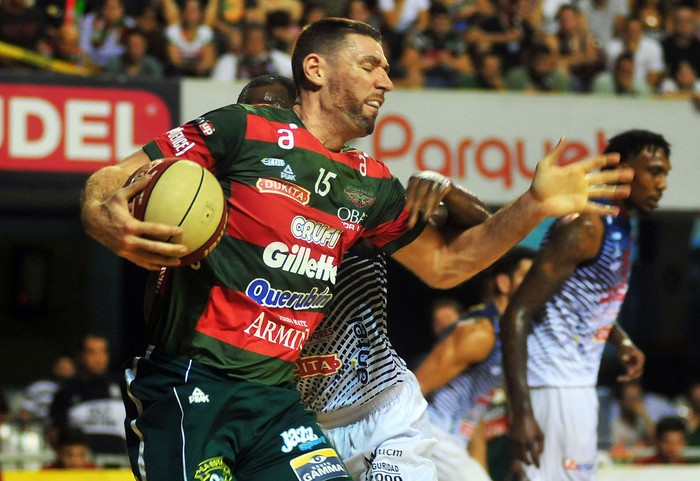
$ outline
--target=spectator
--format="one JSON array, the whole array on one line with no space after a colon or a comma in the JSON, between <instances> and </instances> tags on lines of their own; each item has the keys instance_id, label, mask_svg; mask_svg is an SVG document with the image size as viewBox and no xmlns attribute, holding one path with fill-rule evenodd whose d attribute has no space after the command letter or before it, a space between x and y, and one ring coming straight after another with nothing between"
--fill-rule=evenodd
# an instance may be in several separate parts
<instances>
[{"instance_id":1,"label":"spectator","mask_svg":"<svg viewBox=\"0 0 700 481\"><path fill-rule=\"evenodd\" d=\"M235 31L240 31L246 23L247 15L252 11L256 10L258 2L255 0L208 0L204 13L204 23L213 29L215 34L216 39L217 51L226 51L230 35Z\"/></svg>"},{"instance_id":2,"label":"spectator","mask_svg":"<svg viewBox=\"0 0 700 481\"><path fill-rule=\"evenodd\" d=\"M669 8L670 3L665 0L632 0L632 15L640 20L645 35L660 42L666 36Z\"/></svg>"},{"instance_id":3,"label":"spectator","mask_svg":"<svg viewBox=\"0 0 700 481\"><path fill-rule=\"evenodd\" d=\"M469 87L490 90L502 91L506 89L501 66L501 60L499 56L491 52L485 52L476 62L476 73L472 78L470 83L465 83L464 86Z\"/></svg>"},{"instance_id":4,"label":"spectator","mask_svg":"<svg viewBox=\"0 0 700 481\"><path fill-rule=\"evenodd\" d=\"M662 40L661 44L663 49L664 61L669 72L675 72L682 61L688 62L696 73L700 73L700 39L696 34L696 24L700 25L696 19L693 9L684 5L678 5L672 12L670 32L668 36Z\"/></svg>"},{"instance_id":5,"label":"spectator","mask_svg":"<svg viewBox=\"0 0 700 481\"><path fill-rule=\"evenodd\" d=\"M686 444L686 426L683 418L673 416L671 417L665 417L659 420L656 425L656 440L655 453L651 456L639 459L635 462L638 464L684 464L683 454Z\"/></svg>"},{"instance_id":6,"label":"spectator","mask_svg":"<svg viewBox=\"0 0 700 481\"><path fill-rule=\"evenodd\" d=\"M418 33L413 37L405 49L402 62L409 75L421 78L423 87L456 87L460 85L465 75L472 73L473 67L471 60L466 51L466 46L457 33L454 27L453 21L446 7L438 5L430 7L429 14L429 28Z\"/></svg>"},{"instance_id":7,"label":"spectator","mask_svg":"<svg viewBox=\"0 0 700 481\"><path fill-rule=\"evenodd\" d=\"M157 7L153 2L145 5L140 15L136 19L136 26L143 34L146 40L148 54L156 58L168 73L169 69L168 44L165 34L165 16L161 9Z\"/></svg>"},{"instance_id":8,"label":"spectator","mask_svg":"<svg viewBox=\"0 0 700 481\"><path fill-rule=\"evenodd\" d=\"M243 42L243 52L237 62L236 70L234 70L236 79L252 79L261 75L268 74L278 74L290 78L292 77L290 56L283 52L276 50L272 50L267 47L267 41L265 27L260 24L249 24L245 27Z\"/></svg>"},{"instance_id":9,"label":"spectator","mask_svg":"<svg viewBox=\"0 0 700 481\"><path fill-rule=\"evenodd\" d=\"M621 39L612 39L606 46L605 51L607 62L607 69L612 71L616 58L625 51L634 54L635 76L637 80L646 82L652 90L656 89L665 71L665 66L663 58L663 51L659 42L644 35L642 29L642 25L639 19L629 16L624 22Z\"/></svg>"},{"instance_id":10,"label":"spectator","mask_svg":"<svg viewBox=\"0 0 700 481\"><path fill-rule=\"evenodd\" d=\"M587 20L588 27L596 41L597 47L601 49L613 38L617 36L621 30L624 23L625 19L629 14L629 6L627 0L580 0L577 4L581 12Z\"/></svg>"},{"instance_id":11,"label":"spectator","mask_svg":"<svg viewBox=\"0 0 700 481\"><path fill-rule=\"evenodd\" d=\"M700 447L700 381L691 383L687 391L687 400L688 406L687 423L688 431L687 444L696 447Z\"/></svg>"},{"instance_id":12,"label":"spectator","mask_svg":"<svg viewBox=\"0 0 700 481\"><path fill-rule=\"evenodd\" d=\"M624 52L616 59L612 73L606 70L597 74L593 81L593 93L613 94L624 96L645 96L651 94L650 89L647 83L639 80L634 76L634 55L628 52Z\"/></svg>"},{"instance_id":13,"label":"spectator","mask_svg":"<svg viewBox=\"0 0 700 481\"><path fill-rule=\"evenodd\" d=\"M682 61L677 65L676 69L671 71L669 75L664 78L659 89L659 93L665 96L690 97L696 94L700 94L700 80L697 73L688 61Z\"/></svg>"},{"instance_id":14,"label":"spectator","mask_svg":"<svg viewBox=\"0 0 700 481\"><path fill-rule=\"evenodd\" d=\"M169 61L175 75L198 77L204 77L209 75L216 61L216 52L214 40L214 33L211 27L204 24L201 6L198 0L185 0L180 20L169 24L165 31L165 35L168 42L168 53ZM170 3L175 0L166 0Z\"/></svg>"},{"instance_id":15,"label":"spectator","mask_svg":"<svg viewBox=\"0 0 700 481\"><path fill-rule=\"evenodd\" d=\"M567 77L556 67L556 60L549 46L543 43L539 43L532 46L528 53L527 58L526 65L513 68L505 74L505 79L506 87L510 90L520 90L528 92L565 92L569 90Z\"/></svg>"},{"instance_id":16,"label":"spectator","mask_svg":"<svg viewBox=\"0 0 700 481\"><path fill-rule=\"evenodd\" d=\"M126 50L122 55L110 59L105 70L107 73L125 78L142 78L159 79L163 77L163 65L154 57L147 54L147 41L143 32L135 28L128 31L125 38Z\"/></svg>"},{"instance_id":17,"label":"spectator","mask_svg":"<svg viewBox=\"0 0 700 481\"><path fill-rule=\"evenodd\" d=\"M55 451L56 453L56 460L42 468L46 470L63 469L95 469L96 467L91 460L91 451L84 434L80 429L67 429L60 433Z\"/></svg>"},{"instance_id":18,"label":"spectator","mask_svg":"<svg viewBox=\"0 0 700 481\"><path fill-rule=\"evenodd\" d=\"M631 381L620 385L618 400L620 407L618 416L611 420L611 433L613 445L619 446L625 448L643 447L652 445L654 437L654 424L645 406L642 389L641 385L637 382Z\"/></svg>"},{"instance_id":19,"label":"spectator","mask_svg":"<svg viewBox=\"0 0 700 481\"><path fill-rule=\"evenodd\" d=\"M80 33L78 27L74 24L65 23L59 27L51 45L50 50L50 56L55 59L70 63L87 68L94 68L87 53L80 47Z\"/></svg>"},{"instance_id":20,"label":"spectator","mask_svg":"<svg viewBox=\"0 0 700 481\"><path fill-rule=\"evenodd\" d=\"M266 18L266 24L269 48L273 50L277 50L285 53L290 54L300 30L298 25L293 22L291 16L288 11L285 10L269 11Z\"/></svg>"},{"instance_id":21,"label":"spectator","mask_svg":"<svg viewBox=\"0 0 700 481\"><path fill-rule=\"evenodd\" d=\"M50 408L51 428L49 432L49 440L52 446L57 447L61 434L68 429L81 429L85 435L87 443L95 455L126 455L125 433L123 424L126 413L121 397L119 379L108 371L110 359L107 338L93 334L88 334L83 339L81 349L78 356L78 372L75 377L65 383L55 396Z\"/></svg>"},{"instance_id":22,"label":"spectator","mask_svg":"<svg viewBox=\"0 0 700 481\"><path fill-rule=\"evenodd\" d=\"M46 25L46 18L44 12L27 0L1 0L0 5L0 41L6 42L21 48L37 52L46 52L48 45L45 37ZM21 68L21 63L0 56L0 67L11 68Z\"/></svg>"},{"instance_id":23,"label":"spectator","mask_svg":"<svg viewBox=\"0 0 700 481\"><path fill-rule=\"evenodd\" d=\"M398 61L402 58L404 46L412 34L426 29L428 26L428 11L430 7L430 0L377 0L377 8L382 20L383 29L382 33L391 53L391 57L389 57L389 63Z\"/></svg>"},{"instance_id":24,"label":"spectator","mask_svg":"<svg viewBox=\"0 0 700 481\"><path fill-rule=\"evenodd\" d=\"M577 8L570 5L565 5L560 8L557 16L558 24L558 29L554 35L549 38L557 55L557 66L568 75L571 89L576 92L590 92L593 76L600 70L601 54L595 44L595 39L586 27L585 19Z\"/></svg>"},{"instance_id":25,"label":"spectator","mask_svg":"<svg viewBox=\"0 0 700 481\"><path fill-rule=\"evenodd\" d=\"M343 14L344 17L354 20L363 22L371 25L375 28L379 30L382 24L382 20L374 11L369 8L366 0L350 0L347 4Z\"/></svg>"},{"instance_id":26,"label":"spectator","mask_svg":"<svg viewBox=\"0 0 700 481\"><path fill-rule=\"evenodd\" d=\"M530 14L530 8L528 0L497 0L498 4L495 14L480 21L466 32L466 41L472 48L472 57L476 58L487 51L491 51L499 55L504 73L508 72L511 68L523 65L523 52L527 50L535 38L535 29L527 19Z\"/></svg>"},{"instance_id":27,"label":"spectator","mask_svg":"<svg viewBox=\"0 0 700 481\"><path fill-rule=\"evenodd\" d=\"M81 26L80 41L80 47L89 55L91 62L101 68L106 66L110 58L121 55L125 51L124 40L127 30L135 26L135 21L130 17L125 15L122 0L104 0L98 11L87 14Z\"/></svg>"},{"instance_id":28,"label":"spectator","mask_svg":"<svg viewBox=\"0 0 700 481\"><path fill-rule=\"evenodd\" d=\"M302 28L306 25L328 17L328 12L324 1L318 0L307 0L304 6L300 23L299 24Z\"/></svg>"},{"instance_id":29,"label":"spectator","mask_svg":"<svg viewBox=\"0 0 700 481\"><path fill-rule=\"evenodd\" d=\"M459 320L463 312L463 307L459 302L451 298L443 297L435 300L431 306L431 320L432 330L436 340L443 331L443 330Z\"/></svg>"},{"instance_id":30,"label":"spectator","mask_svg":"<svg viewBox=\"0 0 700 481\"><path fill-rule=\"evenodd\" d=\"M56 393L66 381L70 380L75 375L76 369L75 363L72 357L64 355L57 357L52 364L50 376L45 379L41 379L29 384L25 390L23 403L20 407L20 416L25 419L36 420L40 421L45 424L48 424L49 418L49 409Z\"/></svg>"},{"instance_id":31,"label":"spectator","mask_svg":"<svg viewBox=\"0 0 700 481\"><path fill-rule=\"evenodd\" d=\"M298 25L301 23L304 6L304 2L301 0L257 0L258 7L255 9L250 11L247 17L247 23L255 23L264 24L267 14L273 11L284 10L288 11L291 16L293 23Z\"/></svg>"},{"instance_id":32,"label":"spectator","mask_svg":"<svg viewBox=\"0 0 700 481\"><path fill-rule=\"evenodd\" d=\"M495 5L489 0L439 0L432 3L442 5L448 8L455 22L455 26L458 32L462 32L472 25L477 23L483 19L495 14Z\"/></svg>"}]
</instances>

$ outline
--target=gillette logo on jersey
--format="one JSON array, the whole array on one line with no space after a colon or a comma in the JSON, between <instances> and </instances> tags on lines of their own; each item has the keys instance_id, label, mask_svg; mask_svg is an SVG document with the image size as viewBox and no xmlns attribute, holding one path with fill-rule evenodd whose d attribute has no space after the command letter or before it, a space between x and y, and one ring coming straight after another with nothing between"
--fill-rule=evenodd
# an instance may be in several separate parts
<instances>
[{"instance_id":1,"label":"gillette logo on jersey","mask_svg":"<svg viewBox=\"0 0 700 481\"><path fill-rule=\"evenodd\" d=\"M286 272L292 273L324 281L329 281L334 285L336 282L337 267L335 264L335 257L323 254L317 259L311 258L311 248L298 245L288 246L281 242L272 242L265 249L263 253L263 260L266 265L274 269L280 269Z\"/></svg>"}]
</instances>

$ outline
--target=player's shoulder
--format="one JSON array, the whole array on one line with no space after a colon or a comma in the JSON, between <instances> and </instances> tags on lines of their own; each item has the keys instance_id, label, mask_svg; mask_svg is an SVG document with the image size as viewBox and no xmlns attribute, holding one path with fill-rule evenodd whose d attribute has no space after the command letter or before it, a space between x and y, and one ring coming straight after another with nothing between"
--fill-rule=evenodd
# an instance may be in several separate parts
<instances>
[{"instance_id":1,"label":"player's shoulder","mask_svg":"<svg viewBox=\"0 0 700 481\"><path fill-rule=\"evenodd\" d=\"M391 178L392 176L391 172L386 164L376 159L366 152L349 145L344 145L340 152L354 163L358 164L361 171L365 175L378 178Z\"/></svg>"}]
</instances>

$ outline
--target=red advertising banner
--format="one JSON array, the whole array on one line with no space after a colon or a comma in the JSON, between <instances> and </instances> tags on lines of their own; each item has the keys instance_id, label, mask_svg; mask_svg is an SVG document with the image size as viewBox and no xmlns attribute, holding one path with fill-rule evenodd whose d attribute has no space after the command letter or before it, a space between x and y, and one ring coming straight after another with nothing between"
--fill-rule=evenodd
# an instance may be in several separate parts
<instances>
[{"instance_id":1,"label":"red advertising banner","mask_svg":"<svg viewBox=\"0 0 700 481\"><path fill-rule=\"evenodd\" d=\"M169 99L158 93L144 89L92 84L78 85L38 85L22 83L3 83L0 92L0 170L84 173L92 172L106 165L115 163L135 151L152 138L172 127L177 118L176 98Z\"/></svg>"}]
</instances>

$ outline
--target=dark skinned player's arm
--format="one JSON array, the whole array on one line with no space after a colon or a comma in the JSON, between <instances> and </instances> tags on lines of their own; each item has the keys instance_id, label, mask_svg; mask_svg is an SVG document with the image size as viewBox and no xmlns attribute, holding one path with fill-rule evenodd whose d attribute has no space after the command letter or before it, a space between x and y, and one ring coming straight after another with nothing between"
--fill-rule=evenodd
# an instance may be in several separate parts
<instances>
[{"instance_id":1,"label":"dark skinned player's arm","mask_svg":"<svg viewBox=\"0 0 700 481\"><path fill-rule=\"evenodd\" d=\"M632 341L630 337L618 323L615 323L610 333L609 340L617 349L619 359L627 371L618 377L618 382L628 382L639 378L643 375L645 360L645 355Z\"/></svg>"},{"instance_id":2,"label":"dark skinned player's arm","mask_svg":"<svg viewBox=\"0 0 700 481\"><path fill-rule=\"evenodd\" d=\"M463 187L455 184L450 184L450 188L442 201L447 211L447 221L448 225L460 228L468 227L480 224L486 221L492 215L487 206L475 195Z\"/></svg>"},{"instance_id":3,"label":"dark skinned player's arm","mask_svg":"<svg viewBox=\"0 0 700 481\"><path fill-rule=\"evenodd\" d=\"M581 263L596 257L602 244L604 229L601 219L596 215L567 216L551 233L550 241L540 249L529 272L512 298L501 319L501 334L505 381L505 385L509 401L512 424L510 436L514 455L522 461L539 466L539 457L543 448L543 436L533 416L529 390L527 383L527 337L531 329L531 318L559 288Z\"/></svg>"},{"instance_id":4,"label":"dark skinned player's arm","mask_svg":"<svg viewBox=\"0 0 700 481\"><path fill-rule=\"evenodd\" d=\"M473 320L461 321L449 335L434 347L430 353L417 369L415 373L424 395L436 390L448 383L471 364L482 361L488 357L495 344L495 335L492 324L487 318L479 317Z\"/></svg>"}]
</instances>

